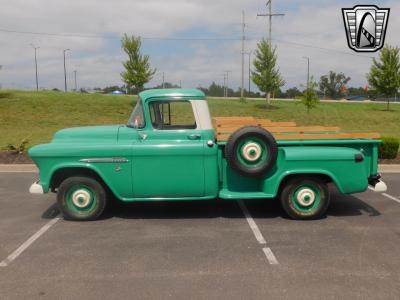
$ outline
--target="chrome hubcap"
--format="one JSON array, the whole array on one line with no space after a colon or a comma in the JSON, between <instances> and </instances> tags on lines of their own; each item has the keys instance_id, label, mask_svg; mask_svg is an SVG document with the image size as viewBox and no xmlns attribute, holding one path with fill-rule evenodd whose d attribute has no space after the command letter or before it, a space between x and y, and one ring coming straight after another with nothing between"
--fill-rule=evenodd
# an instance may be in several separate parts
<instances>
[{"instance_id":1,"label":"chrome hubcap","mask_svg":"<svg viewBox=\"0 0 400 300\"><path fill-rule=\"evenodd\" d=\"M260 157L262 153L262 150L259 144L252 142L245 145L242 150L242 154L245 159L252 162L258 160Z\"/></svg>"},{"instance_id":2,"label":"chrome hubcap","mask_svg":"<svg viewBox=\"0 0 400 300\"><path fill-rule=\"evenodd\" d=\"M84 208L88 206L90 204L91 200L91 196L89 192L85 190L81 189L76 191L72 194L72 201L75 206L80 208Z\"/></svg>"},{"instance_id":3,"label":"chrome hubcap","mask_svg":"<svg viewBox=\"0 0 400 300\"><path fill-rule=\"evenodd\" d=\"M300 205L304 206L308 206L313 204L315 200L315 195L314 191L308 188L305 188L298 192L297 196L297 200Z\"/></svg>"}]
</instances>

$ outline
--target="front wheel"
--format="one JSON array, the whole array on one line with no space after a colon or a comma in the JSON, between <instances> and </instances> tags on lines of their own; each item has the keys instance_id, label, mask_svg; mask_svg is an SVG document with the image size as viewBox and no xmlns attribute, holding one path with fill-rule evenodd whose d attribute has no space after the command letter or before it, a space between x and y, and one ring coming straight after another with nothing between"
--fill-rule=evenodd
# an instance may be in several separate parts
<instances>
[{"instance_id":1,"label":"front wheel","mask_svg":"<svg viewBox=\"0 0 400 300\"><path fill-rule=\"evenodd\" d=\"M329 191L326 183L317 177L297 177L288 181L283 188L280 197L281 205L285 211L291 218L301 220L316 219L320 218L325 214L328 207L330 199L329 195Z\"/></svg>"},{"instance_id":2,"label":"front wheel","mask_svg":"<svg viewBox=\"0 0 400 300\"><path fill-rule=\"evenodd\" d=\"M89 177L71 177L64 180L59 187L57 194L57 200L60 211L66 219L86 221L87 220L95 220L102 214L106 206L107 199L105 190L99 182Z\"/></svg>"}]
</instances>

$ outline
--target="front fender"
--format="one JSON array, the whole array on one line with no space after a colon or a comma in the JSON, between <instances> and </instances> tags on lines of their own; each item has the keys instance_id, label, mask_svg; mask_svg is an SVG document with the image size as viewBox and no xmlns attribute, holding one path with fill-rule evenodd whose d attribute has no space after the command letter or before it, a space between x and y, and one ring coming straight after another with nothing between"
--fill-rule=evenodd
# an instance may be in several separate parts
<instances>
[{"instance_id":1,"label":"front fender","mask_svg":"<svg viewBox=\"0 0 400 300\"><path fill-rule=\"evenodd\" d=\"M97 174L118 199L128 198L132 196L131 167L130 162L122 163L121 162L115 163L89 163L77 161L67 161L47 162L43 161L38 163L40 174L40 180L39 182L42 186L45 193L49 191L53 176L59 171L63 169L80 168L87 169Z\"/></svg>"}]
</instances>

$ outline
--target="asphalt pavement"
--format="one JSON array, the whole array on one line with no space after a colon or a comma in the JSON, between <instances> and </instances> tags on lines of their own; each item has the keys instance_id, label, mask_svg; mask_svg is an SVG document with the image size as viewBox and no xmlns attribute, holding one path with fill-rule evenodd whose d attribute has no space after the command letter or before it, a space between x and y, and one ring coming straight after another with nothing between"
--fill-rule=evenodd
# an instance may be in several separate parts
<instances>
[{"instance_id":1,"label":"asphalt pavement","mask_svg":"<svg viewBox=\"0 0 400 300\"><path fill-rule=\"evenodd\" d=\"M350 196L341 195L332 187L332 201L326 218L313 221L294 221L287 218L276 200L231 201L227 200L137 203L116 205L100 220L91 222L77 222L65 221L59 216L55 203L55 195L29 195L28 188L38 175L33 173L5 173L0 173L0 299L9 299L224 299L400 299L400 173L382 174L389 190L383 195L370 191Z\"/></svg>"}]
</instances>

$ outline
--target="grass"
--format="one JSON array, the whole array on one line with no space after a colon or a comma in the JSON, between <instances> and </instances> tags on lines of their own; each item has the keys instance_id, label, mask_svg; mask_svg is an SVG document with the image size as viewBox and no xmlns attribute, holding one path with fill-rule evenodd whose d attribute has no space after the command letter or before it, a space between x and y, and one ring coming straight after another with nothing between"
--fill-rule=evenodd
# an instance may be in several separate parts
<instances>
[{"instance_id":1,"label":"grass","mask_svg":"<svg viewBox=\"0 0 400 300\"><path fill-rule=\"evenodd\" d=\"M128 119L135 101L133 96L117 96L94 94L86 94L51 92L0 91L0 147L2 148L8 144L20 144L23 139L28 138L30 146L40 143L48 142L56 130L68 127L92 125L113 124L124 124ZM210 99L209 104L212 116L251 116L271 119L275 121L294 121L300 125L321 125L340 126L344 131L355 132L378 132L382 135L400 138L400 104L391 104L391 111L385 111L386 104L370 103L366 104L350 103L321 103L308 114L305 107L297 102L275 101L272 107L267 108L264 101L248 101L244 103L237 100L216 100Z\"/></svg>"}]
</instances>

